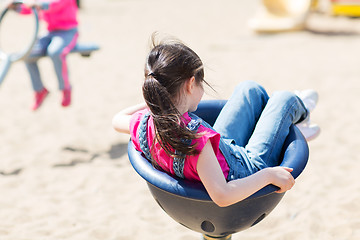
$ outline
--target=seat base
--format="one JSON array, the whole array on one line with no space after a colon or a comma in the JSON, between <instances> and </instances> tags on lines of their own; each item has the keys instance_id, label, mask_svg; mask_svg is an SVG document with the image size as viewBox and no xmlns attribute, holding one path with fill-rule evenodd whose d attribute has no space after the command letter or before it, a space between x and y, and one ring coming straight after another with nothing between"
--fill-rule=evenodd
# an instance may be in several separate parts
<instances>
[{"instance_id":1,"label":"seat base","mask_svg":"<svg viewBox=\"0 0 360 240\"><path fill-rule=\"evenodd\" d=\"M232 239L232 235L228 235L223 237L213 237L205 235L204 234L202 240L230 240Z\"/></svg>"}]
</instances>

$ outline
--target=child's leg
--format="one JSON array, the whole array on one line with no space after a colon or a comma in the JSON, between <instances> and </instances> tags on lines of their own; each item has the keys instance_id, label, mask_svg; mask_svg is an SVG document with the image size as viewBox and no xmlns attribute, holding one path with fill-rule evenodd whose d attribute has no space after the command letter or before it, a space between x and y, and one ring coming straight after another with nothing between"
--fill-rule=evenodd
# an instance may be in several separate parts
<instances>
[{"instance_id":1,"label":"child's leg","mask_svg":"<svg viewBox=\"0 0 360 240\"><path fill-rule=\"evenodd\" d=\"M279 160L283 144L289 132L289 128L291 124L299 122L306 118L308 113L301 100L294 94L290 92L276 92L271 96L260 117L257 123L254 131L248 143L245 148L246 148L249 158L259 166L262 167L271 166L275 166L279 164Z\"/></svg>"},{"instance_id":2,"label":"child's leg","mask_svg":"<svg viewBox=\"0 0 360 240\"><path fill-rule=\"evenodd\" d=\"M37 92L41 91L44 87L42 82L38 66L36 61L32 62L25 62L26 67L30 75L32 86L34 91Z\"/></svg>"},{"instance_id":3,"label":"child's leg","mask_svg":"<svg viewBox=\"0 0 360 240\"><path fill-rule=\"evenodd\" d=\"M246 81L239 84L235 89L232 95L220 113L214 125L214 129L226 138L234 139L237 145L242 146L246 145L253 131L262 111L266 104L269 98L264 88L255 82L251 81Z\"/></svg>"},{"instance_id":4,"label":"child's leg","mask_svg":"<svg viewBox=\"0 0 360 240\"><path fill-rule=\"evenodd\" d=\"M46 49L50 42L50 39L48 35L45 35L38 40L34 46L29 58L26 58L25 61L26 68L27 68L30 75L31 80L33 89L37 92L41 91L44 87L41 78L38 66L37 61L34 61L30 58L33 56L42 55L46 53Z\"/></svg>"},{"instance_id":5,"label":"child's leg","mask_svg":"<svg viewBox=\"0 0 360 240\"><path fill-rule=\"evenodd\" d=\"M68 76L68 70L66 61L66 57L69 52L75 47L78 35L77 29L74 29L66 31L61 31L51 32L52 40L47 50L47 53L51 59L52 59L59 84L59 89L62 90L66 89L70 89L71 87Z\"/></svg>"}]
</instances>

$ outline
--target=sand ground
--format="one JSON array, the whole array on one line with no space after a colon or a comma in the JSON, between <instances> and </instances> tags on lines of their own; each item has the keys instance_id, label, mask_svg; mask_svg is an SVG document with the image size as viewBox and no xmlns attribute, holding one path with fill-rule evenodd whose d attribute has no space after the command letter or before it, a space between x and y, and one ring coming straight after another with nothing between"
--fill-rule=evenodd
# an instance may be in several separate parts
<instances>
[{"instance_id":1,"label":"sand ground","mask_svg":"<svg viewBox=\"0 0 360 240\"><path fill-rule=\"evenodd\" d=\"M128 160L126 149L128 137L117 133L111 128L111 120L114 114L123 108L140 102L142 98L140 89L145 58L151 33L155 31L175 36L185 42L199 54L206 66L206 79L216 88L217 94L208 89L206 98L228 98L237 82L250 79L260 82L270 93L276 90L317 89L321 99L311 118L322 127L322 133L317 139L309 143L310 157L308 165L292 190L287 193L277 208L263 221L255 227L240 233L234 234L233 239L252 240L258 239L289 240L319 239L323 240L360 239L360 189L359 178L360 158L358 153L360 129L359 89L360 20L314 13L309 18L307 30L273 35L256 35L248 29L247 22L255 12L258 2L230 0L226 1L202 0L191 1L143 0L83 0L80 15L80 42L97 42L102 48L87 60L73 53L68 59L73 87L73 105L66 109L62 108L54 72L49 59L41 59L40 66L44 82L51 93L41 109L36 112L29 111L33 96L27 72L22 63L14 63L0 90L0 183L0 240L61 239L71 240L80 239L96 240L161 239L191 240L200 239L200 235L191 231L176 223L161 210L152 198L145 183L133 170Z\"/></svg>"}]
</instances>

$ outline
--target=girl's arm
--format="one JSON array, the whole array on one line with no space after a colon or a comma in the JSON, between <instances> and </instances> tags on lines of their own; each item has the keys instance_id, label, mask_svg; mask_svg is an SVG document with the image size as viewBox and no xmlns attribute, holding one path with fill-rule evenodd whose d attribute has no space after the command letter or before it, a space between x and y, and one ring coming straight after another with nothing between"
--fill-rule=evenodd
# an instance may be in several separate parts
<instances>
[{"instance_id":1,"label":"girl's arm","mask_svg":"<svg viewBox=\"0 0 360 240\"><path fill-rule=\"evenodd\" d=\"M129 107L125 109L124 109L115 115L112 120L112 125L115 130L122 133L130 134L129 123L130 123L131 115L136 112L140 110L144 109L147 107L145 103L142 103L137 105Z\"/></svg>"},{"instance_id":2,"label":"girl's arm","mask_svg":"<svg viewBox=\"0 0 360 240\"><path fill-rule=\"evenodd\" d=\"M265 168L259 171L254 174L244 178L234 180L227 182L216 157L210 141L208 141L198 157L197 170L200 178L211 198L215 203L221 207L229 206L246 198L253 194L262 188L270 184L276 185L280 188L279 193L284 192L292 188L295 182L295 181L290 173L293 169L282 167Z\"/></svg>"}]
</instances>

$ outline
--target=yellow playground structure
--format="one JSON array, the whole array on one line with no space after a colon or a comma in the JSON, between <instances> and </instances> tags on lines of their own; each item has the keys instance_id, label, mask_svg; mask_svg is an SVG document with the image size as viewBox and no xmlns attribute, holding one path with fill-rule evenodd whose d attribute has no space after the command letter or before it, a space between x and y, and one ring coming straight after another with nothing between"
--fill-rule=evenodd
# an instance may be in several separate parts
<instances>
[{"instance_id":1,"label":"yellow playground structure","mask_svg":"<svg viewBox=\"0 0 360 240\"><path fill-rule=\"evenodd\" d=\"M261 0L259 7L254 17L251 18L249 22L249 28L258 33L268 33L303 30L305 28L306 20L311 12L319 9L319 5L326 5L326 13L335 16L360 17L360 0Z\"/></svg>"},{"instance_id":2,"label":"yellow playground structure","mask_svg":"<svg viewBox=\"0 0 360 240\"><path fill-rule=\"evenodd\" d=\"M337 16L341 15L342 16L356 17L360 17L360 0L331 0L331 11L333 15Z\"/></svg>"}]
</instances>

